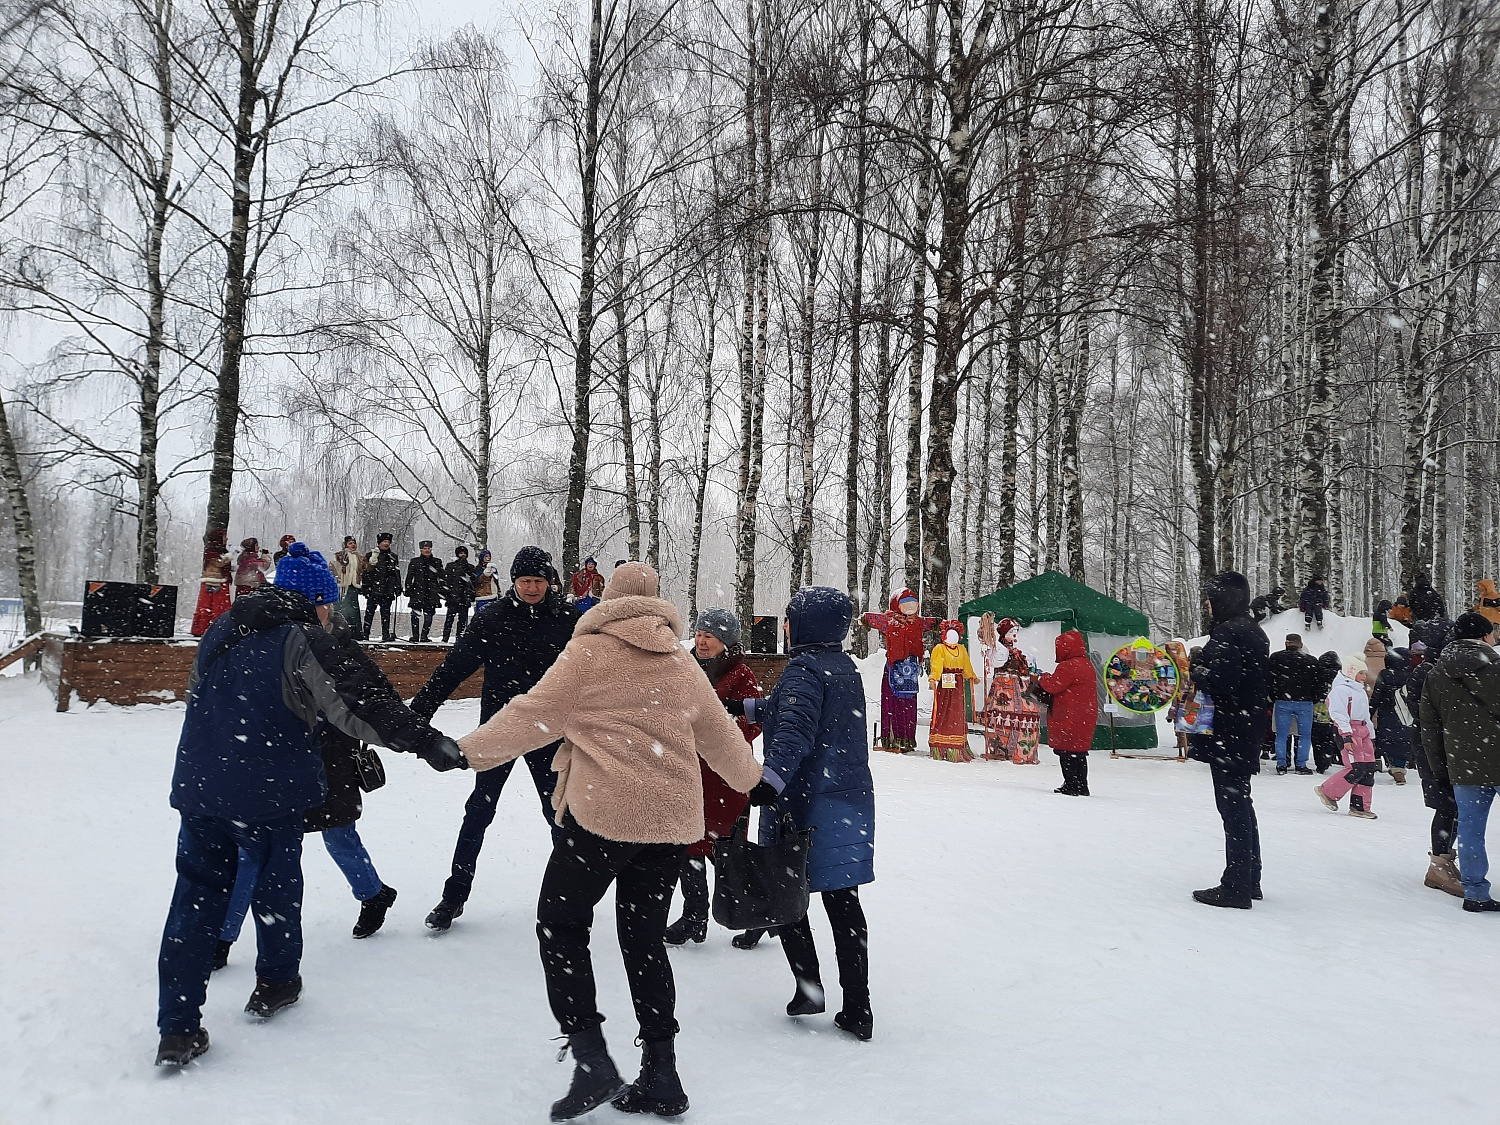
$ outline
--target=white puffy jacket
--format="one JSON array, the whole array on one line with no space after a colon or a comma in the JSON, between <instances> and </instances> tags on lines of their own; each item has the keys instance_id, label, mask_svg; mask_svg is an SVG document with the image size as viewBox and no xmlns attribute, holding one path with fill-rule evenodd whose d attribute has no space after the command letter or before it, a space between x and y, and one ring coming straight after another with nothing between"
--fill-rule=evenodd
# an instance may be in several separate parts
<instances>
[{"instance_id":1,"label":"white puffy jacket","mask_svg":"<svg viewBox=\"0 0 1500 1125\"><path fill-rule=\"evenodd\" d=\"M1327 698L1329 715L1339 731L1345 734L1352 734L1352 722L1357 721L1369 724L1370 718L1369 698L1364 686L1341 671L1335 680Z\"/></svg>"}]
</instances>

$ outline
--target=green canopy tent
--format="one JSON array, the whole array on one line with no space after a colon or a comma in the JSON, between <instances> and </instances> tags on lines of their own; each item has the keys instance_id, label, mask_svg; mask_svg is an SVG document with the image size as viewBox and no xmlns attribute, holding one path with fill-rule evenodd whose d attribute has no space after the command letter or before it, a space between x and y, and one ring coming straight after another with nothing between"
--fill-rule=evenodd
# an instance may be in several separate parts
<instances>
[{"instance_id":1,"label":"green canopy tent","mask_svg":"<svg viewBox=\"0 0 1500 1125\"><path fill-rule=\"evenodd\" d=\"M1008 616L1023 626L1056 622L1061 630L1075 629L1085 634L1092 659L1100 670L1117 649L1149 632L1149 619L1140 612L1058 572L1049 570L1035 577L964 603L958 611L965 622L991 612L997 621ZM1093 743L1095 749L1149 749L1158 746L1155 715L1140 716L1124 711L1105 711L1102 671L1097 683L1101 701L1100 720Z\"/></svg>"}]
</instances>

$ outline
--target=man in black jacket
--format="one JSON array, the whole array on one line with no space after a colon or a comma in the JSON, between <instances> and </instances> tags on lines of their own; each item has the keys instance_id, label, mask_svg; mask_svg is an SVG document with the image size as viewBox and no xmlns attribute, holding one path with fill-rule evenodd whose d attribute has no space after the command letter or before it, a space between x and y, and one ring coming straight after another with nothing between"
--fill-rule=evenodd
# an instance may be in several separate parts
<instances>
[{"instance_id":1,"label":"man in black jacket","mask_svg":"<svg viewBox=\"0 0 1500 1125\"><path fill-rule=\"evenodd\" d=\"M448 643L451 634L454 641L462 635L466 627L471 607L475 599L475 580L479 570L468 561L469 552L466 546L460 545L455 548L455 559L444 567L442 596L446 609L443 634L443 642Z\"/></svg>"},{"instance_id":2,"label":"man in black jacket","mask_svg":"<svg viewBox=\"0 0 1500 1125\"><path fill-rule=\"evenodd\" d=\"M419 545L419 555L409 561L404 590L410 610L411 642L428 642L435 613L440 603L443 585L444 567L442 560L434 556L432 540L422 540Z\"/></svg>"},{"instance_id":3,"label":"man in black jacket","mask_svg":"<svg viewBox=\"0 0 1500 1125\"><path fill-rule=\"evenodd\" d=\"M1312 747L1313 712L1316 701L1326 695L1322 673L1316 658L1306 652L1300 634L1287 634L1284 648L1269 657L1277 758L1277 775L1288 773L1288 741L1293 735L1298 739L1295 760L1296 773L1306 775L1313 772L1308 763Z\"/></svg>"},{"instance_id":4,"label":"man in black jacket","mask_svg":"<svg viewBox=\"0 0 1500 1125\"><path fill-rule=\"evenodd\" d=\"M363 625L363 637L373 639L371 630L377 608L380 613L382 629L382 641L388 643L395 639L391 624L392 604L401 592L401 568L399 559L392 549L393 537L390 532L381 532L377 538L377 549L368 555L363 591L366 598L366 607Z\"/></svg>"},{"instance_id":5,"label":"man in black jacket","mask_svg":"<svg viewBox=\"0 0 1500 1125\"><path fill-rule=\"evenodd\" d=\"M1430 576L1425 572L1420 572L1414 578L1408 601L1414 623L1442 619L1446 618L1446 608L1443 598L1433 585Z\"/></svg>"},{"instance_id":6,"label":"man in black jacket","mask_svg":"<svg viewBox=\"0 0 1500 1125\"><path fill-rule=\"evenodd\" d=\"M454 690L480 667L484 669L480 719L483 724L513 698L533 688L562 653L579 617L578 611L550 586L557 576L549 555L539 547L529 546L519 550L511 566L512 588L507 594L479 612L410 706L414 713L429 720ZM471 890L477 860L500 796L514 762L476 774L474 790L467 803L442 899L425 920L434 931L445 932L462 912ZM551 797L556 778L550 767L557 742L523 756L536 786L545 822L553 826Z\"/></svg>"},{"instance_id":7,"label":"man in black jacket","mask_svg":"<svg viewBox=\"0 0 1500 1125\"><path fill-rule=\"evenodd\" d=\"M1219 886L1193 892L1194 900L1212 906L1248 909L1261 895L1261 856L1257 822L1251 795L1251 778L1257 771L1270 713L1270 667L1268 639L1250 615L1250 587L1244 575L1225 571L1206 584L1203 594L1213 622L1210 637L1192 668L1193 685L1207 694L1214 704L1213 732L1190 735L1189 758L1210 764L1217 806L1224 824L1226 866Z\"/></svg>"}]
</instances>

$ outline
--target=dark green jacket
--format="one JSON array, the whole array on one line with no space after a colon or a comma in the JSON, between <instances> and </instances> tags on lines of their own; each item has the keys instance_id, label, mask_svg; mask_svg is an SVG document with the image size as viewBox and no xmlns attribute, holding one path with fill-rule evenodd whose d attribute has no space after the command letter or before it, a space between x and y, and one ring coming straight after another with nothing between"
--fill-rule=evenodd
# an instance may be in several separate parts
<instances>
[{"instance_id":1,"label":"dark green jacket","mask_svg":"<svg viewBox=\"0 0 1500 1125\"><path fill-rule=\"evenodd\" d=\"M1450 643L1426 678L1420 705L1422 743L1436 776L1447 778L1454 785L1500 785L1500 653L1483 642L1464 639Z\"/></svg>"}]
</instances>

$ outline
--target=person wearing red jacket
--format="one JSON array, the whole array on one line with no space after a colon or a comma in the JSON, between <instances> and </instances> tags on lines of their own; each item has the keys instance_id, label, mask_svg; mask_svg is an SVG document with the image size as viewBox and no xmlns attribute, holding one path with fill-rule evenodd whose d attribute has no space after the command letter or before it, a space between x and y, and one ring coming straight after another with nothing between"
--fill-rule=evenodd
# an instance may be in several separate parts
<instances>
[{"instance_id":1,"label":"person wearing red jacket","mask_svg":"<svg viewBox=\"0 0 1500 1125\"><path fill-rule=\"evenodd\" d=\"M728 836L747 805L747 795L735 790L700 758L699 763L702 775L705 833L702 839L688 847L681 875L684 914L667 928L664 937L668 945L706 941L710 903L707 876L707 862L717 838ZM744 661L739 618L728 609L705 609L694 624L694 654L722 701L762 697L762 690L753 672ZM740 716L736 720L747 742L753 743L762 728Z\"/></svg>"},{"instance_id":2,"label":"person wearing red jacket","mask_svg":"<svg viewBox=\"0 0 1500 1125\"><path fill-rule=\"evenodd\" d=\"M1089 657L1084 634L1074 629L1059 634L1055 646L1057 669L1039 676L1038 685L1052 697L1048 717L1048 742L1059 758L1064 784L1053 792L1071 796L1089 796L1087 773L1087 755L1091 747L1099 711L1098 686L1099 674Z\"/></svg>"},{"instance_id":3,"label":"person wearing red jacket","mask_svg":"<svg viewBox=\"0 0 1500 1125\"><path fill-rule=\"evenodd\" d=\"M910 589L904 589L890 598L889 613L865 613L860 620L865 626L882 634L886 651L886 667L881 689L881 735L876 748L901 753L916 750L917 699L925 651L923 634L937 625L937 619L921 617L917 596Z\"/></svg>"}]
</instances>

